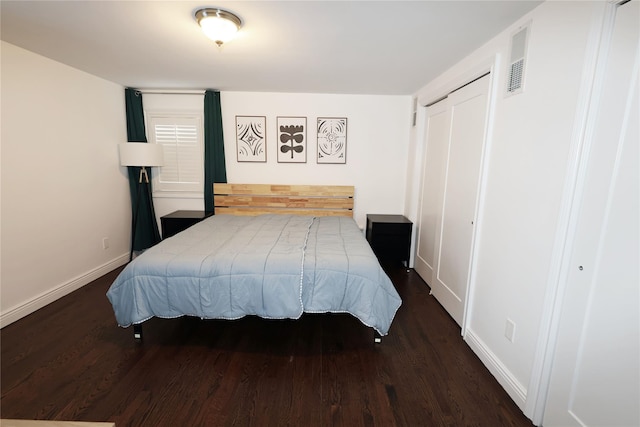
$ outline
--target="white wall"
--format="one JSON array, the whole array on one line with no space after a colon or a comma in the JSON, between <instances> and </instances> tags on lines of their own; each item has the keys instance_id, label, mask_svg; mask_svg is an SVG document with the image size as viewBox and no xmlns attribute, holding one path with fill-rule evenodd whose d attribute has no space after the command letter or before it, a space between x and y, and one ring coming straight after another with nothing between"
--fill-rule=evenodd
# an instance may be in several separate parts
<instances>
[{"instance_id":1,"label":"white wall","mask_svg":"<svg viewBox=\"0 0 640 427\"><path fill-rule=\"evenodd\" d=\"M1 77L2 117L1 142L2 146L1 183L2 204L1 223L2 254L1 265L1 322L3 326L35 310L113 269L128 259L129 242L130 206L126 171L119 167L117 144L126 141L123 87L3 42L1 46L2 73ZM103 237L109 238L109 249L103 249Z\"/></svg>"},{"instance_id":2,"label":"white wall","mask_svg":"<svg viewBox=\"0 0 640 427\"><path fill-rule=\"evenodd\" d=\"M404 213L406 167L409 136L411 100L410 96L380 96L237 92L223 92L221 96L227 173L228 182L315 184L354 185L356 190L354 216L361 227L365 225L366 213ZM267 124L267 163L237 162L236 152L235 115L266 116ZM346 165L316 164L317 143L316 121L318 117L348 117ZM276 116L298 116L307 117L307 162L303 164L277 163Z\"/></svg>"},{"instance_id":3,"label":"white wall","mask_svg":"<svg viewBox=\"0 0 640 427\"><path fill-rule=\"evenodd\" d=\"M249 92L222 92L221 96L227 179L231 183L315 184L340 185L354 185L356 190L354 216L360 227L364 227L367 213L390 213L404 214L405 208L406 174L411 112L411 98L407 96L384 96L250 92ZM347 142L347 163L339 165L316 164L317 140L315 126L318 117L348 117ZM238 162L236 152L235 115L256 116L265 116L267 133L267 163ZM307 117L307 162L302 164L278 163L276 121L277 116ZM158 198L154 199L157 218L178 209L203 210L203 199L183 198ZM162 105L161 95L143 95L144 110ZM202 101L200 96L187 95L175 105L187 109ZM168 95L177 99L178 95Z\"/></svg>"},{"instance_id":4,"label":"white wall","mask_svg":"<svg viewBox=\"0 0 640 427\"><path fill-rule=\"evenodd\" d=\"M490 119L488 166L481 207L475 268L467 327L466 339L518 404L525 409L529 384L539 379L531 377L538 344L538 338L550 271L554 262L552 258L564 195L563 191L574 133L575 120L582 90L583 72L594 11L598 8L596 2L545 2L481 48L420 90L418 94L421 100L429 100L473 70L492 67L493 81L497 90ZM510 97L503 97L506 80L506 59L511 33L528 20L532 20L524 93ZM515 339L513 343L505 338L505 326L507 318L516 323ZM422 148L417 144L410 158L422 158Z\"/></svg>"}]
</instances>

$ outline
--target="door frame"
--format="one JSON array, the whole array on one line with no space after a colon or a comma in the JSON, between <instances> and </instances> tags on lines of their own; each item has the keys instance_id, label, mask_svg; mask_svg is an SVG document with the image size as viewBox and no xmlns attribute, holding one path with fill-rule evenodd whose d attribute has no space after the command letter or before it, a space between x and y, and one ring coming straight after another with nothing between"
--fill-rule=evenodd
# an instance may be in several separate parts
<instances>
[{"instance_id":1,"label":"door frame","mask_svg":"<svg viewBox=\"0 0 640 427\"><path fill-rule=\"evenodd\" d=\"M496 70L500 69L500 56L496 54L490 56L471 67L465 72L452 79L422 93L417 97L420 108L420 118L419 141L418 145L421 149L415 154L420 161L420 180L422 184L424 177L425 133L424 125L427 105L433 104L443 99L456 90L488 74L489 80L489 85L486 116L485 140L481 153L479 183L475 209L476 215L474 219L475 225L472 235L469 268L469 277L466 287L466 294L461 325L461 336L466 338L467 328L471 311L476 278L476 255L479 244L479 234L486 191L486 186L488 171L488 154L491 150L496 99L500 92ZM422 202L421 184L415 192L418 202L414 212L416 218L420 218ZM413 260L416 257L419 235L419 223L416 230Z\"/></svg>"}]
</instances>

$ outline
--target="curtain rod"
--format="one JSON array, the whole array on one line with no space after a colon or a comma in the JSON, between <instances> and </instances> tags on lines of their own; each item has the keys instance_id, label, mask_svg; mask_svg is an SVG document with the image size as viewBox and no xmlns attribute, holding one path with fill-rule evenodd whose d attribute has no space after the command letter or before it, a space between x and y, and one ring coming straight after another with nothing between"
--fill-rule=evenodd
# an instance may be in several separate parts
<instances>
[{"instance_id":1,"label":"curtain rod","mask_svg":"<svg viewBox=\"0 0 640 427\"><path fill-rule=\"evenodd\" d=\"M204 95L205 90L172 90L150 89L136 89L136 92L143 94L170 94L191 95Z\"/></svg>"}]
</instances>

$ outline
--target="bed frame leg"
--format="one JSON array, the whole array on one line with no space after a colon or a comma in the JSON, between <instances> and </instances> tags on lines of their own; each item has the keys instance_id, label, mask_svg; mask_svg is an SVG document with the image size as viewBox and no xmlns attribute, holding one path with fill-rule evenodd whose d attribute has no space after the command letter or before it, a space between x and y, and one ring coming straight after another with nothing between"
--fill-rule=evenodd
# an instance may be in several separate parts
<instances>
[{"instance_id":1,"label":"bed frame leg","mask_svg":"<svg viewBox=\"0 0 640 427\"><path fill-rule=\"evenodd\" d=\"M142 329L142 325L140 324L135 324L133 325L134 333L134 339L139 342L141 342L143 337Z\"/></svg>"},{"instance_id":2,"label":"bed frame leg","mask_svg":"<svg viewBox=\"0 0 640 427\"><path fill-rule=\"evenodd\" d=\"M382 339L382 337L378 332L374 330L374 343L377 344L381 343Z\"/></svg>"}]
</instances>

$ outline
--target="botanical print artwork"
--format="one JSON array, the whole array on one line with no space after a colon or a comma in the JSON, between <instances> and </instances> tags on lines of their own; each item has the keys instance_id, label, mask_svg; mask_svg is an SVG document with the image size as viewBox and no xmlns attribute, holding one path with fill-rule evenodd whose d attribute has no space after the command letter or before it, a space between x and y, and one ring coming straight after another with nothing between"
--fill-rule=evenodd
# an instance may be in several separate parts
<instances>
[{"instance_id":1,"label":"botanical print artwork","mask_svg":"<svg viewBox=\"0 0 640 427\"><path fill-rule=\"evenodd\" d=\"M281 163L306 163L306 117L277 117L278 141L278 147L277 160Z\"/></svg>"},{"instance_id":2,"label":"botanical print artwork","mask_svg":"<svg viewBox=\"0 0 640 427\"><path fill-rule=\"evenodd\" d=\"M347 126L347 118L323 118L319 117L317 120L317 142L318 146L317 163L323 163L346 164L346 148Z\"/></svg>"},{"instance_id":3,"label":"botanical print artwork","mask_svg":"<svg viewBox=\"0 0 640 427\"><path fill-rule=\"evenodd\" d=\"M262 116L236 116L237 162L266 162L266 117Z\"/></svg>"}]
</instances>

